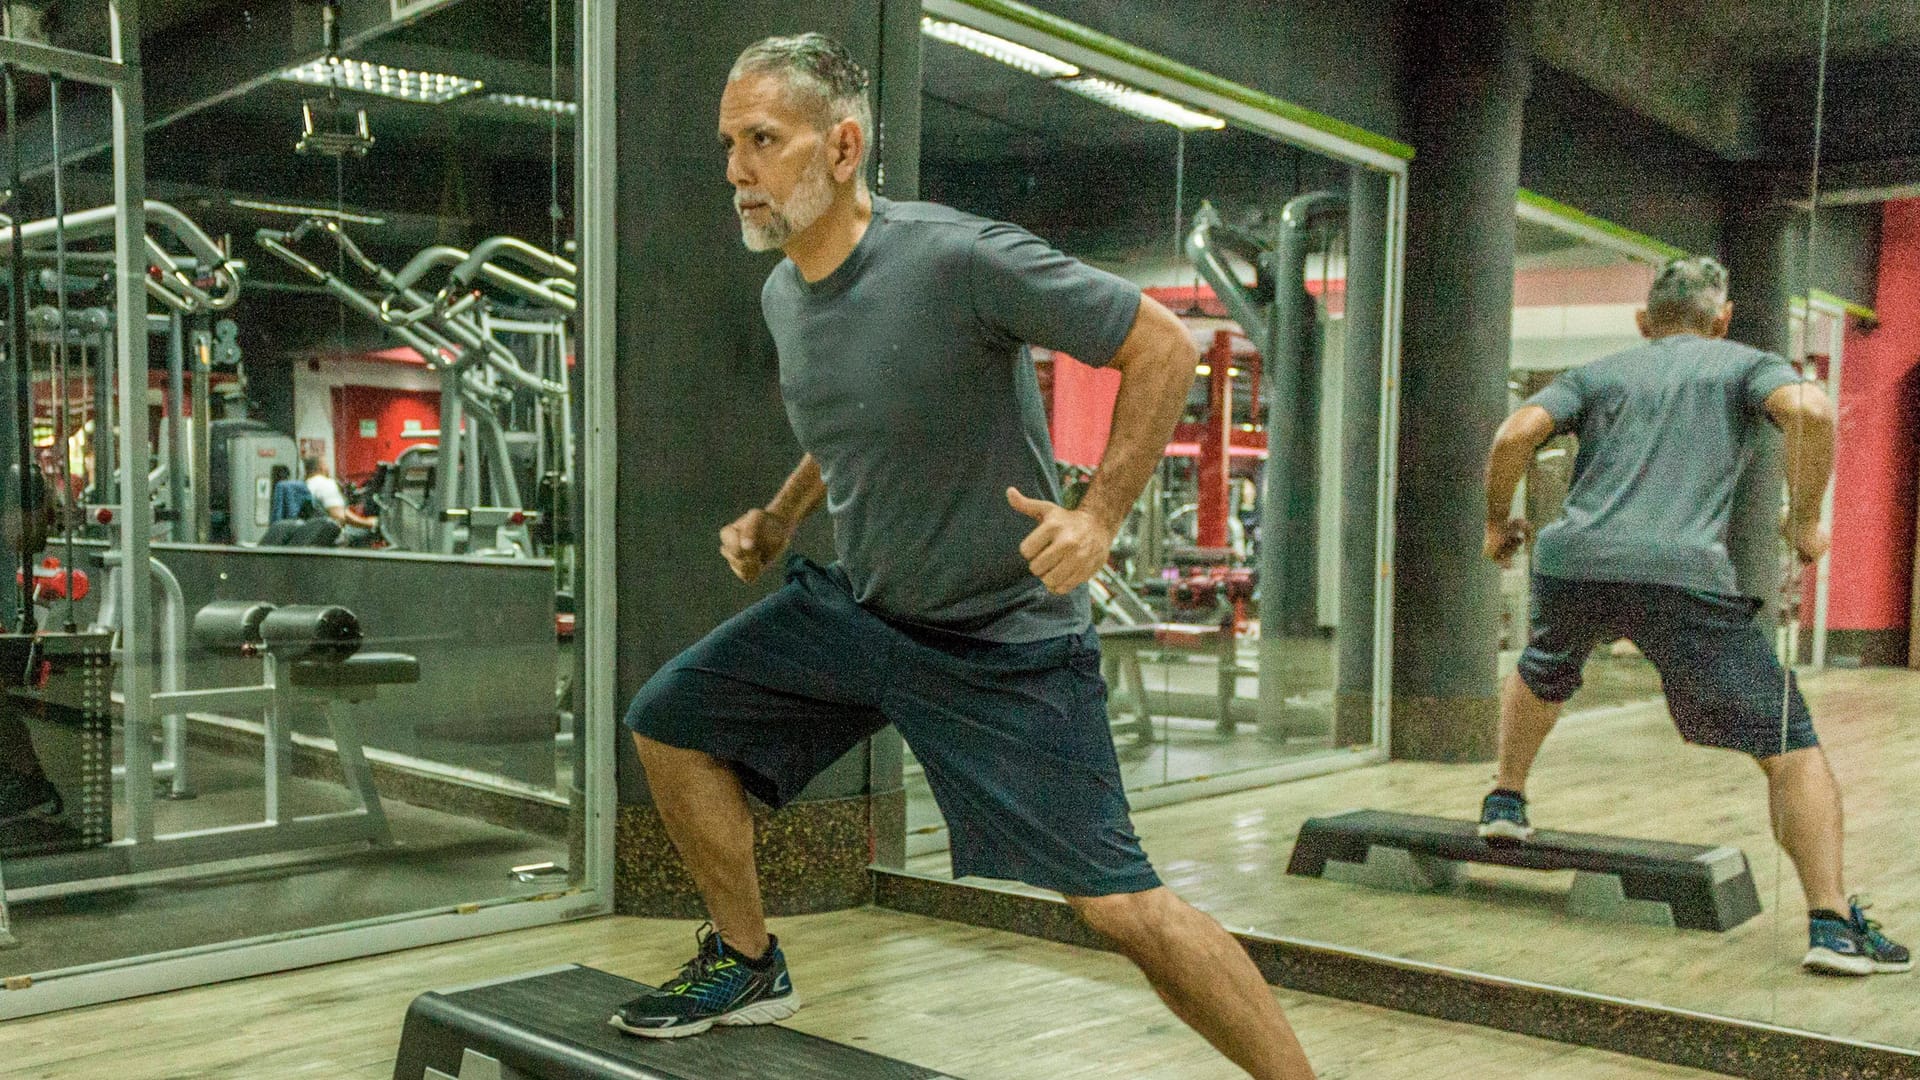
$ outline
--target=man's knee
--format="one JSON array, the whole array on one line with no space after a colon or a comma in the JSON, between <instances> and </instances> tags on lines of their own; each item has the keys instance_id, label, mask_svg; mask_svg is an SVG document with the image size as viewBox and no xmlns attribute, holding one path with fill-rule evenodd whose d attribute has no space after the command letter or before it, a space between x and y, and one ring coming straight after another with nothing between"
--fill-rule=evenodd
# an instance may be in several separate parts
<instances>
[{"instance_id":1,"label":"man's knee","mask_svg":"<svg viewBox=\"0 0 1920 1080\"><path fill-rule=\"evenodd\" d=\"M1066 897L1067 901L1090 928L1125 949L1132 944L1147 940L1169 929L1167 905L1179 902L1167 888L1160 887L1140 892L1115 894L1092 897Z\"/></svg>"}]
</instances>

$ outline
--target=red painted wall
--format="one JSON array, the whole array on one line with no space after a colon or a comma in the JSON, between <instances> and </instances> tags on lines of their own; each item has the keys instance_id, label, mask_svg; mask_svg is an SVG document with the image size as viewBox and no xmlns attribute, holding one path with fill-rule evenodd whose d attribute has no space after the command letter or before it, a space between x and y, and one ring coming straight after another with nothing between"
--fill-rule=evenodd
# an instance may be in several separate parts
<instances>
[{"instance_id":1,"label":"red painted wall","mask_svg":"<svg viewBox=\"0 0 1920 1080\"><path fill-rule=\"evenodd\" d=\"M1835 491L1835 530L1830 576L1828 628L1844 630L1904 629L1908 625L1915 535L1916 454L1915 389L1920 367L1920 199L1891 202L1884 206L1876 306L1881 325L1870 332L1849 325L1843 360Z\"/></svg>"},{"instance_id":2,"label":"red painted wall","mask_svg":"<svg viewBox=\"0 0 1920 1080\"><path fill-rule=\"evenodd\" d=\"M406 420L416 420L418 430L432 431L438 428L439 393L361 386L345 386L333 388L336 476L363 483L372 475L378 462L393 460L402 450L417 443L438 441L432 436L405 436ZM373 420L376 434L372 438L361 437L361 421Z\"/></svg>"}]
</instances>

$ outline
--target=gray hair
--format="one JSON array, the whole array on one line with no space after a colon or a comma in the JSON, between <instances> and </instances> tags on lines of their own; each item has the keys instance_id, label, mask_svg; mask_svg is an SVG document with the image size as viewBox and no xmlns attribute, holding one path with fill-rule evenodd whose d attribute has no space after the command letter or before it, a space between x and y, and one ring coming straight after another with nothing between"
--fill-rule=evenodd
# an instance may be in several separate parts
<instances>
[{"instance_id":1,"label":"gray hair","mask_svg":"<svg viewBox=\"0 0 1920 1080\"><path fill-rule=\"evenodd\" d=\"M729 73L730 82L752 73L779 76L813 116L816 128L825 132L843 120L852 119L860 126L864 144L871 149L874 129L873 111L869 96L870 75L842 43L824 34L813 32L792 36L772 36L755 43L741 53Z\"/></svg>"},{"instance_id":2,"label":"gray hair","mask_svg":"<svg viewBox=\"0 0 1920 1080\"><path fill-rule=\"evenodd\" d=\"M1649 321L1657 325L1707 328L1717 318L1727 298L1728 274L1722 265L1709 256L1675 258L1662 267L1649 291L1646 308Z\"/></svg>"}]
</instances>

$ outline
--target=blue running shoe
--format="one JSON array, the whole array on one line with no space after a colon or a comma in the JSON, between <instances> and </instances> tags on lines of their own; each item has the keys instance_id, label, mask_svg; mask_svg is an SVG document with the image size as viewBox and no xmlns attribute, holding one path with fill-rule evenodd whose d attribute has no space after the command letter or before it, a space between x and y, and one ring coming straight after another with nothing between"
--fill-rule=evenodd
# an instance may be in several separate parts
<instances>
[{"instance_id":1,"label":"blue running shoe","mask_svg":"<svg viewBox=\"0 0 1920 1080\"><path fill-rule=\"evenodd\" d=\"M802 1004L793 989L787 965L776 939L771 937L766 961L754 965L728 948L709 923L697 932L698 952L669 983L623 1004L610 1020L611 1025L629 1034L652 1038L676 1038L700 1034L715 1025L753 1025L774 1023L792 1016Z\"/></svg>"},{"instance_id":2,"label":"blue running shoe","mask_svg":"<svg viewBox=\"0 0 1920 1080\"><path fill-rule=\"evenodd\" d=\"M1810 949L1801 963L1806 970L1829 974L1861 976L1877 973L1897 973L1912 970L1912 960L1908 949L1893 942L1880 932L1880 924L1865 917L1865 907L1855 898L1850 901L1849 919L1845 921L1822 918L1809 918Z\"/></svg>"},{"instance_id":3,"label":"blue running shoe","mask_svg":"<svg viewBox=\"0 0 1920 1080\"><path fill-rule=\"evenodd\" d=\"M1535 831L1528 821L1526 800L1523 796L1496 788L1485 797L1477 834L1490 843L1519 843L1530 839Z\"/></svg>"}]
</instances>

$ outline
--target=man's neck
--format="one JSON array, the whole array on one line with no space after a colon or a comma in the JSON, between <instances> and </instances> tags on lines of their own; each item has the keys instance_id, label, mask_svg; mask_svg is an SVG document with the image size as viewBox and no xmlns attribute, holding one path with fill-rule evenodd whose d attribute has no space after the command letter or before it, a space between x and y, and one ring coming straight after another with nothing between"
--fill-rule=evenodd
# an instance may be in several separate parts
<instances>
[{"instance_id":1,"label":"man's neck","mask_svg":"<svg viewBox=\"0 0 1920 1080\"><path fill-rule=\"evenodd\" d=\"M791 239L784 250L808 283L817 283L834 273L850 256L869 226L873 213L872 198L866 191L851 189L834 200L826 212L811 227Z\"/></svg>"}]
</instances>

